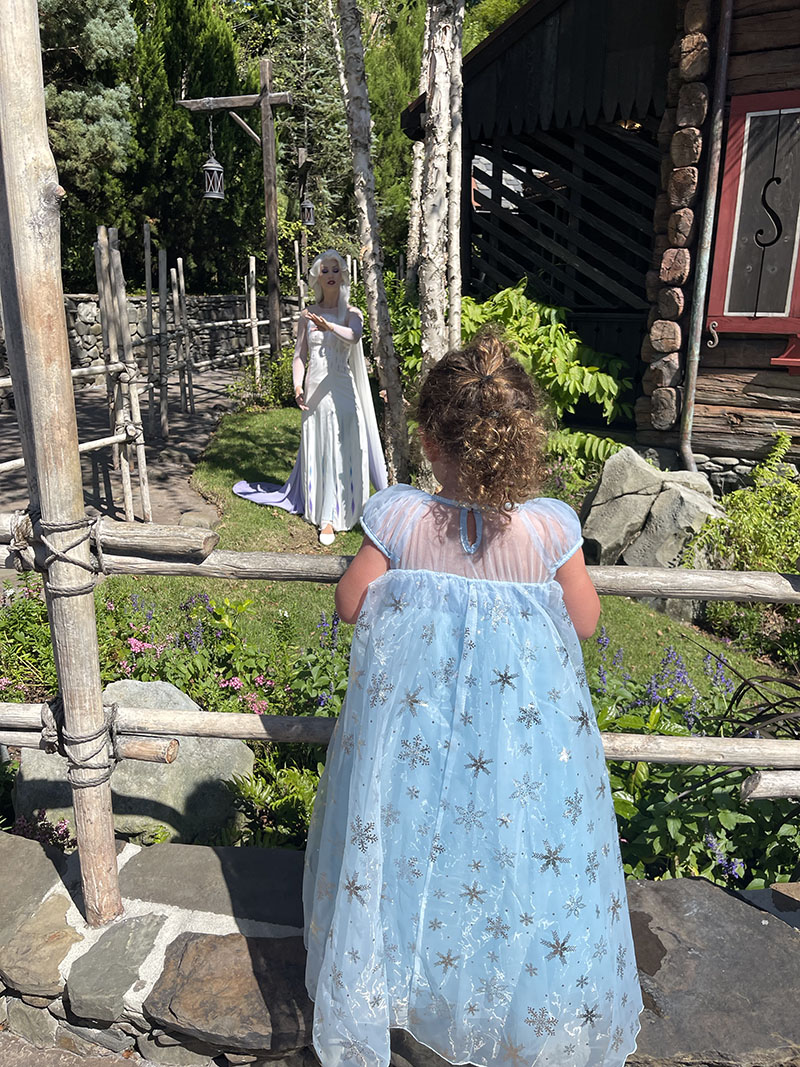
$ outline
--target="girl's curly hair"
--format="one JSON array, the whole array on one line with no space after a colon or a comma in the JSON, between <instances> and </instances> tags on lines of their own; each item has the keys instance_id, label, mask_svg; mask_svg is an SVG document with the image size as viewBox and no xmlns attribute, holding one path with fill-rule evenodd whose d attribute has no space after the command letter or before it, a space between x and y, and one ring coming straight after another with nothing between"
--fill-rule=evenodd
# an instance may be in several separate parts
<instances>
[{"instance_id":1,"label":"girl's curly hair","mask_svg":"<svg viewBox=\"0 0 800 1067\"><path fill-rule=\"evenodd\" d=\"M527 500L538 491L544 476L544 451L547 432L548 412L546 403L538 390L496 330L483 329L464 349L450 352L430 370L421 388L418 404L419 429L440 447L445 456L458 466L462 486L471 503L481 508L502 511Z\"/></svg>"}]
</instances>

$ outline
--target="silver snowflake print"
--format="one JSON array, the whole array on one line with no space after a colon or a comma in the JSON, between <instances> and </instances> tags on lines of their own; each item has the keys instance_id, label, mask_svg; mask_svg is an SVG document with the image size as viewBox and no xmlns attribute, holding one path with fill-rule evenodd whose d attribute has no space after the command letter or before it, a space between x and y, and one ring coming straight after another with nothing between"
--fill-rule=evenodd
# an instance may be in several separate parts
<instances>
[{"instance_id":1,"label":"silver snowflake print","mask_svg":"<svg viewBox=\"0 0 800 1067\"><path fill-rule=\"evenodd\" d=\"M466 1010L469 1015L475 1015L478 1010L478 1005L471 1002L466 1005Z\"/></svg>"},{"instance_id":2,"label":"silver snowflake print","mask_svg":"<svg viewBox=\"0 0 800 1067\"><path fill-rule=\"evenodd\" d=\"M352 1039L348 1039L342 1043L341 1054L342 1061L354 1061L362 1065L366 1064L367 1059L364 1053L364 1047L362 1043Z\"/></svg>"},{"instance_id":3,"label":"silver snowflake print","mask_svg":"<svg viewBox=\"0 0 800 1067\"><path fill-rule=\"evenodd\" d=\"M443 925L443 921L437 918L433 918L435 919L430 920L428 924L429 929L433 931L438 931Z\"/></svg>"},{"instance_id":4,"label":"silver snowflake print","mask_svg":"<svg viewBox=\"0 0 800 1067\"><path fill-rule=\"evenodd\" d=\"M508 664L502 672L492 667L493 673L497 675L496 679L491 681L489 685L500 685L500 694L504 693L506 686L512 689L516 689L513 679L519 677L518 673L511 673L509 665Z\"/></svg>"},{"instance_id":5,"label":"silver snowflake print","mask_svg":"<svg viewBox=\"0 0 800 1067\"><path fill-rule=\"evenodd\" d=\"M407 761L410 767L414 769L419 765L430 765L429 757L431 750L430 746L425 743L421 734L417 734L411 742L404 739L401 740L401 752L398 759Z\"/></svg>"},{"instance_id":6,"label":"silver snowflake print","mask_svg":"<svg viewBox=\"0 0 800 1067\"><path fill-rule=\"evenodd\" d=\"M572 1043L564 1046L563 1052L567 1057L571 1057L574 1054L576 1046Z\"/></svg>"},{"instance_id":7,"label":"silver snowflake print","mask_svg":"<svg viewBox=\"0 0 800 1067\"><path fill-rule=\"evenodd\" d=\"M398 824L400 821L400 814L398 809L391 804L388 804L382 808L382 817L384 824L388 827Z\"/></svg>"},{"instance_id":8,"label":"silver snowflake print","mask_svg":"<svg viewBox=\"0 0 800 1067\"><path fill-rule=\"evenodd\" d=\"M611 901L608 910L609 914L611 915L612 923L619 920L619 915L622 904L620 897L616 894L612 894Z\"/></svg>"},{"instance_id":9,"label":"silver snowflake print","mask_svg":"<svg viewBox=\"0 0 800 1067\"><path fill-rule=\"evenodd\" d=\"M375 822L364 823L359 815L356 815L350 827L352 835L350 840L362 853L366 853L369 845L377 843L378 838L375 832Z\"/></svg>"},{"instance_id":10,"label":"silver snowflake print","mask_svg":"<svg viewBox=\"0 0 800 1067\"><path fill-rule=\"evenodd\" d=\"M490 1006L496 1003L504 1003L509 999L508 994L508 986L504 983L499 975L494 975L488 979L482 979L478 988L477 992L482 995Z\"/></svg>"},{"instance_id":11,"label":"silver snowflake print","mask_svg":"<svg viewBox=\"0 0 800 1067\"><path fill-rule=\"evenodd\" d=\"M500 867L501 869L513 867L515 862L515 854L506 848L500 848L493 851L493 857L495 861Z\"/></svg>"},{"instance_id":12,"label":"silver snowflake print","mask_svg":"<svg viewBox=\"0 0 800 1067\"><path fill-rule=\"evenodd\" d=\"M452 656L446 660L442 659L438 669L433 671L432 675L435 680L443 685L448 685L455 677L457 673L456 661Z\"/></svg>"},{"instance_id":13,"label":"silver snowflake print","mask_svg":"<svg viewBox=\"0 0 800 1067\"><path fill-rule=\"evenodd\" d=\"M483 904L483 897L487 891L483 889L481 889L477 881L473 881L472 886L462 883L463 891L460 896L467 898L468 903L472 903Z\"/></svg>"},{"instance_id":14,"label":"silver snowflake print","mask_svg":"<svg viewBox=\"0 0 800 1067\"><path fill-rule=\"evenodd\" d=\"M582 686L586 686L588 684L585 669L582 665L581 667L577 667L575 671L577 679Z\"/></svg>"},{"instance_id":15,"label":"silver snowflake print","mask_svg":"<svg viewBox=\"0 0 800 1067\"><path fill-rule=\"evenodd\" d=\"M588 733L590 732L591 721L588 710L579 702L578 707L579 711L578 715L569 716L572 721L578 724L577 734L579 737L584 729Z\"/></svg>"},{"instance_id":16,"label":"silver snowflake print","mask_svg":"<svg viewBox=\"0 0 800 1067\"><path fill-rule=\"evenodd\" d=\"M557 876L561 874L559 864L563 864L568 862L568 858L560 855L565 846L563 843L555 847L550 844L549 840L545 839L544 846L544 851L540 853L534 852L533 857L543 861L540 870L540 874L551 868Z\"/></svg>"},{"instance_id":17,"label":"silver snowflake print","mask_svg":"<svg viewBox=\"0 0 800 1067\"><path fill-rule=\"evenodd\" d=\"M353 964L357 963L360 959L360 954L356 949L351 949L345 954L352 960Z\"/></svg>"},{"instance_id":18,"label":"silver snowflake print","mask_svg":"<svg viewBox=\"0 0 800 1067\"><path fill-rule=\"evenodd\" d=\"M606 784L604 780L602 780L596 791L596 795L598 799L604 797L606 792Z\"/></svg>"},{"instance_id":19,"label":"silver snowflake print","mask_svg":"<svg viewBox=\"0 0 800 1067\"><path fill-rule=\"evenodd\" d=\"M346 754L351 755L354 749L354 737L353 733L348 733L343 736L342 741L342 748Z\"/></svg>"},{"instance_id":20,"label":"silver snowflake print","mask_svg":"<svg viewBox=\"0 0 800 1067\"><path fill-rule=\"evenodd\" d=\"M344 987L343 972L334 965L331 972L330 976L335 987L340 989Z\"/></svg>"},{"instance_id":21,"label":"silver snowflake print","mask_svg":"<svg viewBox=\"0 0 800 1067\"><path fill-rule=\"evenodd\" d=\"M565 902L563 906L567 916L573 915L576 918L580 918L580 911L586 906L582 899L582 896L574 892Z\"/></svg>"},{"instance_id":22,"label":"silver snowflake print","mask_svg":"<svg viewBox=\"0 0 800 1067\"><path fill-rule=\"evenodd\" d=\"M420 791L417 787L409 786L406 790L409 799L418 799L420 795Z\"/></svg>"},{"instance_id":23,"label":"silver snowflake print","mask_svg":"<svg viewBox=\"0 0 800 1067\"><path fill-rule=\"evenodd\" d=\"M596 880L596 875L599 868L599 862L597 858L597 853L593 850L587 855L587 863L585 871L590 883L594 883Z\"/></svg>"},{"instance_id":24,"label":"silver snowflake print","mask_svg":"<svg viewBox=\"0 0 800 1067\"><path fill-rule=\"evenodd\" d=\"M464 765L465 769L472 770L474 778L478 778L480 772L490 775L489 768L489 764L493 763L494 759L485 759L484 752L481 748L477 757L469 751L467 754L470 762Z\"/></svg>"},{"instance_id":25,"label":"silver snowflake print","mask_svg":"<svg viewBox=\"0 0 800 1067\"><path fill-rule=\"evenodd\" d=\"M520 745L519 751L521 755L527 756L532 754L532 747L529 743L525 742Z\"/></svg>"},{"instance_id":26,"label":"silver snowflake print","mask_svg":"<svg viewBox=\"0 0 800 1067\"><path fill-rule=\"evenodd\" d=\"M555 703L559 701L561 697L561 690L554 687L548 693L548 698L551 702Z\"/></svg>"},{"instance_id":27,"label":"silver snowflake print","mask_svg":"<svg viewBox=\"0 0 800 1067\"><path fill-rule=\"evenodd\" d=\"M614 1031L613 1037L611 1041L611 1045L614 1051L618 1051L622 1044L624 1039L624 1032L621 1027L617 1026Z\"/></svg>"},{"instance_id":28,"label":"silver snowflake print","mask_svg":"<svg viewBox=\"0 0 800 1067\"><path fill-rule=\"evenodd\" d=\"M469 867L474 872L479 872L483 869L484 863L480 860L477 859L470 862Z\"/></svg>"},{"instance_id":29,"label":"silver snowflake print","mask_svg":"<svg viewBox=\"0 0 800 1067\"><path fill-rule=\"evenodd\" d=\"M407 709L413 717L417 716L417 706L427 706L425 702L418 697L423 687L420 684L413 692L407 689L405 696L400 704Z\"/></svg>"},{"instance_id":30,"label":"silver snowflake print","mask_svg":"<svg viewBox=\"0 0 800 1067\"><path fill-rule=\"evenodd\" d=\"M526 927L530 926L534 921L534 916L530 915L530 914L526 912L521 914L519 919L520 923Z\"/></svg>"},{"instance_id":31,"label":"silver snowflake print","mask_svg":"<svg viewBox=\"0 0 800 1067\"><path fill-rule=\"evenodd\" d=\"M407 605L407 602L401 593L399 596L392 594L389 599L389 607L391 607L394 613L402 613Z\"/></svg>"},{"instance_id":32,"label":"silver snowflake print","mask_svg":"<svg viewBox=\"0 0 800 1067\"><path fill-rule=\"evenodd\" d=\"M528 730L534 725L539 725L541 722L541 715L534 701L531 701L527 706L519 708L519 714L517 717L517 721L522 723Z\"/></svg>"},{"instance_id":33,"label":"silver snowflake print","mask_svg":"<svg viewBox=\"0 0 800 1067\"><path fill-rule=\"evenodd\" d=\"M609 855L610 849L609 845L606 843L604 843L601 850L604 857L606 857Z\"/></svg>"},{"instance_id":34,"label":"silver snowflake print","mask_svg":"<svg viewBox=\"0 0 800 1067\"><path fill-rule=\"evenodd\" d=\"M582 975L576 982L576 986L581 989L584 989L588 983L588 975Z\"/></svg>"},{"instance_id":35,"label":"silver snowflake print","mask_svg":"<svg viewBox=\"0 0 800 1067\"><path fill-rule=\"evenodd\" d=\"M398 950L399 946L395 943L386 945L384 951L386 958L393 962L397 960Z\"/></svg>"},{"instance_id":36,"label":"silver snowflake print","mask_svg":"<svg viewBox=\"0 0 800 1067\"><path fill-rule=\"evenodd\" d=\"M613 1003L615 996L614 990L610 989L606 992L605 996L606 1002Z\"/></svg>"},{"instance_id":37,"label":"silver snowflake print","mask_svg":"<svg viewBox=\"0 0 800 1067\"><path fill-rule=\"evenodd\" d=\"M450 950L445 954L437 953L438 958L435 963L435 966L441 966L443 969L443 973L446 974L449 969L454 968L457 961L460 957L460 955L453 955Z\"/></svg>"},{"instance_id":38,"label":"silver snowflake print","mask_svg":"<svg viewBox=\"0 0 800 1067\"><path fill-rule=\"evenodd\" d=\"M470 673L464 680L465 684L470 688L474 687L478 683L478 679Z\"/></svg>"},{"instance_id":39,"label":"silver snowflake print","mask_svg":"<svg viewBox=\"0 0 800 1067\"><path fill-rule=\"evenodd\" d=\"M526 665L537 660L537 651L528 638L525 643L520 653L520 657L522 661Z\"/></svg>"},{"instance_id":40,"label":"silver snowflake print","mask_svg":"<svg viewBox=\"0 0 800 1067\"><path fill-rule=\"evenodd\" d=\"M359 616L355 626L354 633L354 637L360 637L367 633L369 629L369 624L363 612Z\"/></svg>"},{"instance_id":41,"label":"silver snowflake print","mask_svg":"<svg viewBox=\"0 0 800 1067\"><path fill-rule=\"evenodd\" d=\"M511 799L519 800L523 805L527 804L529 799L537 800L542 787L542 782L533 780L530 772L525 772L521 781L514 779L514 785L517 787L511 795Z\"/></svg>"},{"instance_id":42,"label":"silver snowflake print","mask_svg":"<svg viewBox=\"0 0 800 1067\"><path fill-rule=\"evenodd\" d=\"M438 900L442 900L446 898L446 893L441 888L437 888L439 889L434 890L433 894L434 898Z\"/></svg>"},{"instance_id":43,"label":"silver snowflake print","mask_svg":"<svg viewBox=\"0 0 800 1067\"><path fill-rule=\"evenodd\" d=\"M504 828L508 828L512 823L512 819L510 813L504 813L497 817L497 822L499 827Z\"/></svg>"},{"instance_id":44,"label":"silver snowflake print","mask_svg":"<svg viewBox=\"0 0 800 1067\"><path fill-rule=\"evenodd\" d=\"M344 888L350 902L355 898L361 904L366 906L366 901L361 894L368 889L368 884L359 884L357 873L352 873L346 881Z\"/></svg>"},{"instance_id":45,"label":"silver snowflake print","mask_svg":"<svg viewBox=\"0 0 800 1067\"><path fill-rule=\"evenodd\" d=\"M618 977L622 978L624 975L626 964L626 957L627 949L620 945L617 950L616 959L616 972Z\"/></svg>"},{"instance_id":46,"label":"silver snowflake print","mask_svg":"<svg viewBox=\"0 0 800 1067\"><path fill-rule=\"evenodd\" d=\"M323 872L318 878L316 885L316 900L331 899L334 891L336 887L334 883L330 882Z\"/></svg>"},{"instance_id":47,"label":"silver snowflake print","mask_svg":"<svg viewBox=\"0 0 800 1067\"><path fill-rule=\"evenodd\" d=\"M571 757L570 751L565 747L563 747L559 755L559 761L567 763Z\"/></svg>"},{"instance_id":48,"label":"silver snowflake print","mask_svg":"<svg viewBox=\"0 0 800 1067\"><path fill-rule=\"evenodd\" d=\"M503 1059L510 1062L515 1067L521 1067L528 1062L523 1053L524 1046L522 1043L515 1045L510 1039L504 1038L500 1043L499 1048Z\"/></svg>"},{"instance_id":49,"label":"silver snowflake print","mask_svg":"<svg viewBox=\"0 0 800 1067\"><path fill-rule=\"evenodd\" d=\"M461 725L467 726L471 724L473 720L473 716L468 714L465 708L460 717Z\"/></svg>"},{"instance_id":50,"label":"silver snowflake print","mask_svg":"<svg viewBox=\"0 0 800 1067\"><path fill-rule=\"evenodd\" d=\"M500 916L495 917L486 918L486 928L488 933L496 939L502 938L503 940L507 940L507 936L510 928L509 924L505 923Z\"/></svg>"},{"instance_id":51,"label":"silver snowflake print","mask_svg":"<svg viewBox=\"0 0 800 1067\"><path fill-rule=\"evenodd\" d=\"M423 627L421 634L422 639L427 645L431 644L435 636L435 627L433 623L431 623Z\"/></svg>"},{"instance_id":52,"label":"silver snowflake print","mask_svg":"<svg viewBox=\"0 0 800 1067\"><path fill-rule=\"evenodd\" d=\"M589 833L593 833L595 829L595 823L592 819L587 825L587 830Z\"/></svg>"},{"instance_id":53,"label":"silver snowflake print","mask_svg":"<svg viewBox=\"0 0 800 1067\"><path fill-rule=\"evenodd\" d=\"M520 609L519 614L521 618L527 621L531 618L531 611L529 607L524 607Z\"/></svg>"},{"instance_id":54,"label":"silver snowflake print","mask_svg":"<svg viewBox=\"0 0 800 1067\"><path fill-rule=\"evenodd\" d=\"M565 799L565 807L563 812L563 816L569 819L572 825L575 826L582 813L582 794L576 789L573 794Z\"/></svg>"},{"instance_id":55,"label":"silver snowflake print","mask_svg":"<svg viewBox=\"0 0 800 1067\"><path fill-rule=\"evenodd\" d=\"M540 938L541 944L551 949L545 958L549 960L557 957L562 964L566 964L566 954L575 951L575 947L569 944L571 934L568 934L562 939L555 930L552 935L552 941L548 941Z\"/></svg>"},{"instance_id":56,"label":"silver snowflake print","mask_svg":"<svg viewBox=\"0 0 800 1067\"><path fill-rule=\"evenodd\" d=\"M456 805L456 810L460 816L454 821L458 825L463 825L467 830L477 827L483 829L482 817L486 815L486 811L477 809L472 799L466 807Z\"/></svg>"},{"instance_id":57,"label":"silver snowflake print","mask_svg":"<svg viewBox=\"0 0 800 1067\"><path fill-rule=\"evenodd\" d=\"M581 1022L581 1027L589 1026L594 1029L599 1017L599 1004L591 1006L584 1004L579 1012L577 1017Z\"/></svg>"},{"instance_id":58,"label":"silver snowflake print","mask_svg":"<svg viewBox=\"0 0 800 1067\"><path fill-rule=\"evenodd\" d=\"M406 881L410 884L413 884L413 880L421 877L422 873L417 858L412 856L408 856L394 860L398 873L398 877Z\"/></svg>"},{"instance_id":59,"label":"silver snowflake print","mask_svg":"<svg viewBox=\"0 0 800 1067\"><path fill-rule=\"evenodd\" d=\"M623 1007L627 1005L628 1001L629 998L627 993L625 993L621 998L620 1002Z\"/></svg>"},{"instance_id":60,"label":"silver snowflake print","mask_svg":"<svg viewBox=\"0 0 800 1067\"><path fill-rule=\"evenodd\" d=\"M531 977L538 975L538 969L530 963L525 965L525 969L527 973Z\"/></svg>"},{"instance_id":61,"label":"silver snowflake print","mask_svg":"<svg viewBox=\"0 0 800 1067\"><path fill-rule=\"evenodd\" d=\"M429 856L430 862L435 862L438 856L446 852L446 848L442 844L439 835L436 835L431 846Z\"/></svg>"},{"instance_id":62,"label":"silver snowflake print","mask_svg":"<svg viewBox=\"0 0 800 1067\"><path fill-rule=\"evenodd\" d=\"M601 959L607 954L608 949L606 939L602 936L594 945L594 950L592 958Z\"/></svg>"},{"instance_id":63,"label":"silver snowflake print","mask_svg":"<svg viewBox=\"0 0 800 1067\"><path fill-rule=\"evenodd\" d=\"M462 658L466 659L469 653L476 648L476 644L471 638L470 633L470 629L466 628L464 632L464 641L463 645ZM454 631L454 637L459 637L458 633Z\"/></svg>"},{"instance_id":64,"label":"silver snowflake print","mask_svg":"<svg viewBox=\"0 0 800 1067\"><path fill-rule=\"evenodd\" d=\"M371 678L367 692L370 699L370 706L373 707L385 703L391 693L394 689L394 685L389 679L388 675L385 671L381 671Z\"/></svg>"},{"instance_id":65,"label":"silver snowflake print","mask_svg":"<svg viewBox=\"0 0 800 1067\"><path fill-rule=\"evenodd\" d=\"M556 646L556 651L560 658L561 666L565 668L569 665L570 660L567 648L563 645Z\"/></svg>"},{"instance_id":66,"label":"silver snowflake print","mask_svg":"<svg viewBox=\"0 0 800 1067\"><path fill-rule=\"evenodd\" d=\"M532 1026L536 1035L541 1036L546 1034L553 1037L558 1020L550 1014L549 1010L543 1007L538 1009L529 1007L527 1017L525 1021L528 1025Z\"/></svg>"},{"instance_id":67,"label":"silver snowflake print","mask_svg":"<svg viewBox=\"0 0 800 1067\"><path fill-rule=\"evenodd\" d=\"M378 992L369 997L369 1004L371 1008L377 1008L381 1006L383 1002L383 993Z\"/></svg>"},{"instance_id":68,"label":"silver snowflake print","mask_svg":"<svg viewBox=\"0 0 800 1067\"><path fill-rule=\"evenodd\" d=\"M488 951L487 954L487 958L490 962L495 963L499 961L499 955L493 951Z\"/></svg>"},{"instance_id":69,"label":"silver snowflake print","mask_svg":"<svg viewBox=\"0 0 800 1067\"><path fill-rule=\"evenodd\" d=\"M493 631L497 630L499 625L508 621L508 608L499 597L496 597L492 606L489 610L489 617Z\"/></svg>"}]
</instances>

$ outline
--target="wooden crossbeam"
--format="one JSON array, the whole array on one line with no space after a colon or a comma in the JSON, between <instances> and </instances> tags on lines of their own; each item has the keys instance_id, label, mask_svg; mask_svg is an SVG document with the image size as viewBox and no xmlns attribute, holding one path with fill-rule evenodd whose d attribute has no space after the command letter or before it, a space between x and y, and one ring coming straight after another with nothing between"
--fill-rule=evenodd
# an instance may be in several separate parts
<instances>
[{"instance_id":1,"label":"wooden crossbeam","mask_svg":"<svg viewBox=\"0 0 800 1067\"><path fill-rule=\"evenodd\" d=\"M613 188L619 188L627 198L637 201L648 214L652 212L657 175L652 174L653 192L643 191L638 185L626 180L622 174L609 170L594 158L590 163L576 150L575 146L541 131L536 132L536 141L553 153L565 157L571 163L591 169L592 174Z\"/></svg>"},{"instance_id":2,"label":"wooden crossbeam","mask_svg":"<svg viewBox=\"0 0 800 1067\"><path fill-rule=\"evenodd\" d=\"M185 99L177 100L176 104L190 111L210 113L227 110L246 109L258 106L265 100L272 106L291 106L293 102L291 93L274 93L268 92L264 93L238 96L220 97L209 97L194 99Z\"/></svg>"}]
</instances>

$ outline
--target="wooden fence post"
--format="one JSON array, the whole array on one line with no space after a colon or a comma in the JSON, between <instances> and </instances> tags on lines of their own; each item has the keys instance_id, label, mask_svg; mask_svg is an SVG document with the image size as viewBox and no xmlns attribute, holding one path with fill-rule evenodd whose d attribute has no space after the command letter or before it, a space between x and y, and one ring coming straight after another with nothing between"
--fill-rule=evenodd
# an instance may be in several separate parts
<instances>
[{"instance_id":1,"label":"wooden fence post","mask_svg":"<svg viewBox=\"0 0 800 1067\"><path fill-rule=\"evenodd\" d=\"M92 579L85 568L92 566L85 514L74 401L60 267L59 202L63 195L48 142L36 0L5 0L0 27L0 286L9 363L13 383L32 510L39 515L39 529L52 546L45 588L67 734L73 797L86 919L97 927L121 914L109 774L74 764L91 756L101 740L106 745Z\"/></svg>"},{"instance_id":2,"label":"wooden fence post","mask_svg":"<svg viewBox=\"0 0 800 1067\"><path fill-rule=\"evenodd\" d=\"M182 332L178 283L177 268L170 268L170 282L171 290L173 323L175 339L176 362L178 373L180 410L187 413L188 407L186 375L186 352L185 337Z\"/></svg>"},{"instance_id":3,"label":"wooden fence post","mask_svg":"<svg viewBox=\"0 0 800 1067\"><path fill-rule=\"evenodd\" d=\"M258 317L256 287L256 261L255 256L250 256L247 280L248 309L246 313L249 317L250 341L253 352L254 383L257 390L261 385L261 356L259 345Z\"/></svg>"},{"instance_id":4,"label":"wooden fence post","mask_svg":"<svg viewBox=\"0 0 800 1067\"><path fill-rule=\"evenodd\" d=\"M153 384L154 369L153 350L153 303L152 278L151 228L149 223L145 221L143 229L146 309L145 317L146 352L148 416L148 438L152 439L155 435L155 400Z\"/></svg>"},{"instance_id":5,"label":"wooden fence post","mask_svg":"<svg viewBox=\"0 0 800 1067\"><path fill-rule=\"evenodd\" d=\"M168 380L169 376L168 363L167 304L167 250L159 247L158 254L159 316L159 391L160 435L163 440L167 440L169 435L168 410Z\"/></svg>"},{"instance_id":6,"label":"wooden fence post","mask_svg":"<svg viewBox=\"0 0 800 1067\"><path fill-rule=\"evenodd\" d=\"M193 388L193 370L192 337L186 295L183 259L178 256L177 263L179 290L179 296L181 324L184 331L184 353L189 409L190 414L195 414L195 406Z\"/></svg>"}]
</instances>

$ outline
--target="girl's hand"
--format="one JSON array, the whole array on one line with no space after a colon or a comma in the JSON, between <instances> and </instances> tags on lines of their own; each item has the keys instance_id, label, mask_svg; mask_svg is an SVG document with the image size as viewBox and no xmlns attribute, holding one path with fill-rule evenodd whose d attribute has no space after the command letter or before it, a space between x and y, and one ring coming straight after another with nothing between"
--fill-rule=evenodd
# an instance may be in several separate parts
<instances>
[{"instance_id":1,"label":"girl's hand","mask_svg":"<svg viewBox=\"0 0 800 1067\"><path fill-rule=\"evenodd\" d=\"M300 391L295 391L295 400L297 404L301 411L307 411L308 409L307 405L304 402L304 398L302 390L298 390Z\"/></svg>"}]
</instances>

